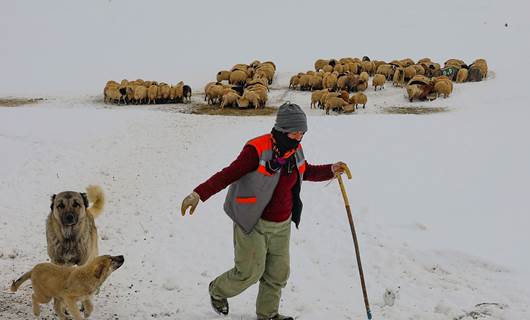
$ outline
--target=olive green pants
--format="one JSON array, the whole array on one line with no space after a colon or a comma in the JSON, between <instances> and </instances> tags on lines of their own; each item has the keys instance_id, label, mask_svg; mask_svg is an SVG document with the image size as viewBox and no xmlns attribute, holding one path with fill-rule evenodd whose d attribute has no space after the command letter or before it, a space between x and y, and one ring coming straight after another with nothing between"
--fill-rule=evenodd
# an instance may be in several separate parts
<instances>
[{"instance_id":1,"label":"olive green pants","mask_svg":"<svg viewBox=\"0 0 530 320\"><path fill-rule=\"evenodd\" d=\"M277 315L278 311L282 288L286 285L290 270L289 241L290 243L291 219L278 223L260 219L250 234L246 234L235 224L234 229L235 267L217 277L213 282L210 288L210 294L217 299L234 297L258 281L260 281L259 290L256 302L256 312L259 317L267 318Z\"/></svg>"}]
</instances>

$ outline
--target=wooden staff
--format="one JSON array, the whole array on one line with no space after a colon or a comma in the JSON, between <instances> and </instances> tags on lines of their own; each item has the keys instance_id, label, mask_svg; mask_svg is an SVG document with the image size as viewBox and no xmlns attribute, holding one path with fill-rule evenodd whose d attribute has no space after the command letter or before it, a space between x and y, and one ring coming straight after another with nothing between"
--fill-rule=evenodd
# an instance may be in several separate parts
<instances>
[{"instance_id":1,"label":"wooden staff","mask_svg":"<svg viewBox=\"0 0 530 320\"><path fill-rule=\"evenodd\" d=\"M354 244L357 262L360 278L364 299L364 301L368 318L370 320L372 319L368 298L364 277L361 261L359 247L353 220L350 207L348 198L343 182L342 178L340 173L335 173L337 178L340 186L346 209ZM351 173L347 165L344 165L345 173L350 180L352 177Z\"/></svg>"}]
</instances>

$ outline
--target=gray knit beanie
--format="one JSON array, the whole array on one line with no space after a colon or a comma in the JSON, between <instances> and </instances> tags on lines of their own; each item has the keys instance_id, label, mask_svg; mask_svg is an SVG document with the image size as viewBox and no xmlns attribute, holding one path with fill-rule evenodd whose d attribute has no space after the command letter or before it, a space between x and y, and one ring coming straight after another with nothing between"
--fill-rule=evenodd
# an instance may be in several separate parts
<instances>
[{"instance_id":1,"label":"gray knit beanie","mask_svg":"<svg viewBox=\"0 0 530 320\"><path fill-rule=\"evenodd\" d=\"M287 101L279 107L279 109L277 113L276 122L273 128L281 132L294 132L298 131L307 132L307 120L306 115L302 109L298 105L291 103Z\"/></svg>"}]
</instances>

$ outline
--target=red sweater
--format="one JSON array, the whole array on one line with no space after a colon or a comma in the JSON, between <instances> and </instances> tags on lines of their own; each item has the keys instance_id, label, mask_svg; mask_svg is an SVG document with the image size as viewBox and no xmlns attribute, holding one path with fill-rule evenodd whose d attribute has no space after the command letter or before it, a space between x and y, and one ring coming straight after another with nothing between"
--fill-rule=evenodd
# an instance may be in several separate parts
<instances>
[{"instance_id":1,"label":"red sweater","mask_svg":"<svg viewBox=\"0 0 530 320\"><path fill-rule=\"evenodd\" d=\"M237 158L227 167L218 172L194 189L199 195L203 202L232 183L238 180L247 173L257 170L259 163L259 157L257 152L253 146L246 145ZM282 169L280 178L270 201L264 210L262 218L269 221L280 222L287 220L290 217L293 204L292 199L292 188L296 185L298 174L294 169L290 174L284 169ZM302 180L315 181L324 181L329 180L334 177L330 164L324 165L311 165L306 162L306 169Z\"/></svg>"}]
</instances>

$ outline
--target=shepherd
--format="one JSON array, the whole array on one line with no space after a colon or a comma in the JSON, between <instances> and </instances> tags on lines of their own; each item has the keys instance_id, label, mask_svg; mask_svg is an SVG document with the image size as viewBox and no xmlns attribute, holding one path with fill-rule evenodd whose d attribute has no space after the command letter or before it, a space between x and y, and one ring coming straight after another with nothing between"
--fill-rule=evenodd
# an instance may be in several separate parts
<instances>
[{"instance_id":1,"label":"shepherd","mask_svg":"<svg viewBox=\"0 0 530 320\"><path fill-rule=\"evenodd\" d=\"M249 140L244 146L240 154L231 164L212 176L182 200L181 212L184 217L188 208L191 216L200 200L203 202L230 185L224 204L224 210L234 223L233 235L235 251L235 266L210 282L209 291L212 307L217 314L227 315L229 311L228 299L238 295L259 280L259 290L256 302L257 320L293 320L293 317L278 314L281 291L286 285L290 271L290 259L289 248L290 244L291 222L298 228L302 210L300 195L302 181L326 181L345 171L346 164L342 162L323 165L311 165L306 160L300 143L307 130L307 116L297 104L286 102L278 110L275 124L271 132Z\"/></svg>"}]
</instances>

